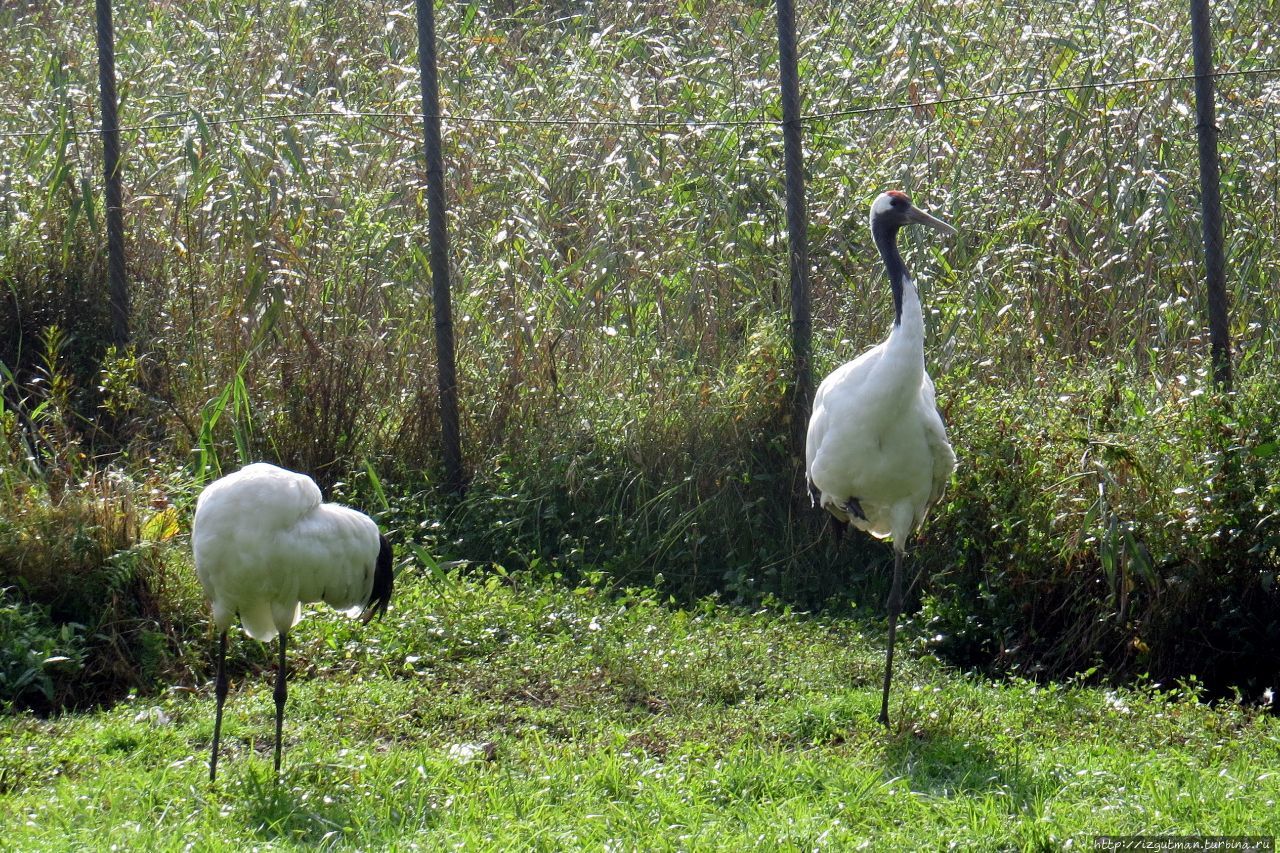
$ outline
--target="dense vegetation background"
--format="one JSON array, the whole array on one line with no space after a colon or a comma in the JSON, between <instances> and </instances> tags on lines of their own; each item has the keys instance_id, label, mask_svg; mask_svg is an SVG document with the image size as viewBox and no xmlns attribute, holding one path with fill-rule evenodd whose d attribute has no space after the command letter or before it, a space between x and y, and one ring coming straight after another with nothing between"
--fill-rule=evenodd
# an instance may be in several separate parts
<instances>
[{"instance_id":1,"label":"dense vegetation background","mask_svg":"<svg viewBox=\"0 0 1280 853\"><path fill-rule=\"evenodd\" d=\"M0 12L5 73L0 88L0 151L0 383L0 702L43 710L90 704L206 674L204 615L184 542L195 493L215 473L263 457L313 474L331 495L377 513L409 571L438 571L433 559L618 588L642 584L684 603L712 593L750 606L880 612L888 551L857 536L836 547L808 502L787 443L786 277L772 6L760 2L446 4L438 20L468 494L454 501L440 491L424 192L413 8L399 3L119 2L115 4L121 107L134 342L125 352L108 347L92 17L75 4L7 4ZM899 186L962 231L953 243L907 240L927 311L929 364L961 465L917 547L912 632L917 648L987 672L1168 680L1196 674L1216 693L1256 696L1277 683L1280 637L1276 347L1280 155L1276 72L1221 78L1219 102L1237 392L1219 396L1206 378L1191 82L1106 83L1190 73L1182 5L1171 1L861 4L818 1L799 8L818 373L882 338L892 314L864 217L876 192ZM1224 71L1275 66L1275 2L1259 0L1217 8L1217 56ZM1073 84L1083 89L930 105L928 100Z\"/></svg>"}]
</instances>

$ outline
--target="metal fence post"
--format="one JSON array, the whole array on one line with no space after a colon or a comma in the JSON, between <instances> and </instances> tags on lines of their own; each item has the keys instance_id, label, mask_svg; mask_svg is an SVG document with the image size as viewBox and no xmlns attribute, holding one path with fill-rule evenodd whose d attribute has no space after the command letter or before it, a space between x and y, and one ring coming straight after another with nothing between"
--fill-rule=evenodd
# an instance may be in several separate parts
<instances>
[{"instance_id":1,"label":"metal fence post","mask_svg":"<svg viewBox=\"0 0 1280 853\"><path fill-rule=\"evenodd\" d=\"M431 268L435 319L434 324L438 366L438 379L443 461L447 490L457 496L463 492L463 478L450 289L449 252L446 214L433 0L415 0L419 45L419 60L423 115L424 150L426 165Z\"/></svg>"},{"instance_id":2,"label":"metal fence post","mask_svg":"<svg viewBox=\"0 0 1280 853\"><path fill-rule=\"evenodd\" d=\"M786 216L788 232L794 386L790 408L793 454L803 459L807 424L813 390L811 355L812 332L803 155L794 9L792 0L776 0L786 199Z\"/></svg>"},{"instance_id":3,"label":"metal fence post","mask_svg":"<svg viewBox=\"0 0 1280 853\"><path fill-rule=\"evenodd\" d=\"M1215 88L1209 0L1190 0L1190 9L1196 108L1202 217L1202 233L1205 251L1207 302L1212 365L1215 383L1223 390L1230 391L1233 383L1225 274L1218 138L1215 104Z\"/></svg>"},{"instance_id":4,"label":"metal fence post","mask_svg":"<svg viewBox=\"0 0 1280 853\"><path fill-rule=\"evenodd\" d=\"M120 141L115 78L114 35L110 0L96 0L96 28L99 74L105 190L105 217L107 229L108 248L109 300L113 342L122 348L129 340L130 312L125 260L122 193L120 169Z\"/></svg>"}]
</instances>

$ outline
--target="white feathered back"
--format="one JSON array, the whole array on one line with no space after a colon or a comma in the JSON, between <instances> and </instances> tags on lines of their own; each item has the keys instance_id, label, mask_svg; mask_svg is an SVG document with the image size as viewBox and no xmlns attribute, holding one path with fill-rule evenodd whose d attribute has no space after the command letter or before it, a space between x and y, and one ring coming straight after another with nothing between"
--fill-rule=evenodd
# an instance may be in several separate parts
<instances>
[{"instance_id":1,"label":"white feathered back","mask_svg":"<svg viewBox=\"0 0 1280 853\"><path fill-rule=\"evenodd\" d=\"M353 617L369 599L380 546L378 526L367 515L340 505L322 503L319 489L311 478L269 464L255 463L212 483L200 494L193 524L192 543L197 575L211 604L217 629L225 631L238 613L247 635L265 642L293 626L301 617L301 604L321 600Z\"/></svg>"}]
</instances>

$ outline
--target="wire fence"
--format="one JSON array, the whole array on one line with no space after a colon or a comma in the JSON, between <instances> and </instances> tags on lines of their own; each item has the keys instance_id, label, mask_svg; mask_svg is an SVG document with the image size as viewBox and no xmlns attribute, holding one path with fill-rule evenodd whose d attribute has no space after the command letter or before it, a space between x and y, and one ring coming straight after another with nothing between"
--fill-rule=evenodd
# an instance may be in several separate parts
<instances>
[{"instance_id":1,"label":"wire fence","mask_svg":"<svg viewBox=\"0 0 1280 853\"><path fill-rule=\"evenodd\" d=\"M926 108L1037 97L1064 93L1192 82L1197 78L1193 73L1125 79L1092 81L1088 83L1018 89L954 97L931 98L800 115L803 125L885 113L915 111ZM514 127L564 126L598 129L634 129L680 131L756 127L760 128L779 127L783 121L775 118L653 120L649 121L560 117L539 118L478 116L442 113L438 116L444 124L475 124ZM262 123L287 123L313 119L340 120L391 119L420 123L424 115L415 112L350 110L313 110L297 112L276 112L259 115L218 118L205 115L198 120L168 121L119 125L120 132L143 134L155 131L187 130ZM1220 71L1210 75L1217 79L1244 77L1280 77L1280 65L1267 67ZM55 130L54 126L47 125L37 129L0 131L0 139L43 138ZM79 136L96 136L103 132L99 129L67 129L69 133Z\"/></svg>"},{"instance_id":2,"label":"wire fence","mask_svg":"<svg viewBox=\"0 0 1280 853\"><path fill-rule=\"evenodd\" d=\"M863 220L868 197L889 184L912 189L969 235L945 253L909 252L928 273L930 351L941 371L1032 371L1037 358L1121 354L1172 375L1187 369L1183 353L1202 344L1191 87L1183 6L1162 0L937 6L922 0L902 10L820 3L798 10L818 366L880 333L886 313L876 288L848 288L874 272ZM770 315L784 310L779 117L770 9L741 6L706 14L675 11L679 26L659 30L649 6L600 3L570 14L469 5L441 9L441 82L461 335L458 369L475 441L502 432L504 419L563 390L575 370L605 374L604 386L632 388L655 351L714 366ZM240 368L247 350L275 353L249 369L266 371L321 355L334 365L327 382L351 380L342 367L364 359L400 372L384 385L411 389L397 407L430 403L431 358L407 351L427 336L415 319L432 313L421 287L427 241L412 14L396 3L374 3L350 10L267 7L255 21L237 6L118 21L122 99L125 182L131 273L158 357L200 390ZM100 167L87 140L95 137L87 28L73 10L9 11L11 79L0 84L0 140L0 215L10 234L31 234L61 216L71 230L98 223ZM1264 352L1272 341L1268 296L1280 266L1267 238L1280 224L1280 66L1273 61L1274 15L1219 8L1221 111L1233 294L1243 353ZM361 351L334 317L336 310L379 319L384 344ZM281 343L255 336L269 325L288 330ZM281 414L301 431L312 409ZM619 336L639 342L635 356L614 349ZM330 443L341 441L347 424L333 423Z\"/></svg>"}]
</instances>

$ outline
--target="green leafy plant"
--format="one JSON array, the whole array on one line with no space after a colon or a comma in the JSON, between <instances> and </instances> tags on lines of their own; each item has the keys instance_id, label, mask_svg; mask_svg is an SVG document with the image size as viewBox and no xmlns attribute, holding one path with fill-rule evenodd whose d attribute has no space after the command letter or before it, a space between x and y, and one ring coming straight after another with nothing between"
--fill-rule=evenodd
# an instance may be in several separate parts
<instances>
[{"instance_id":1,"label":"green leafy plant","mask_svg":"<svg viewBox=\"0 0 1280 853\"><path fill-rule=\"evenodd\" d=\"M84 626L74 623L53 624L50 620L47 611L37 605L24 604L9 588L0 588L0 708L32 708L43 710L58 707L64 700L84 666L85 650Z\"/></svg>"}]
</instances>

